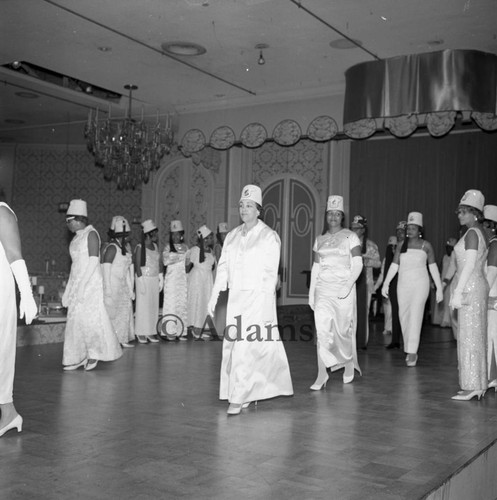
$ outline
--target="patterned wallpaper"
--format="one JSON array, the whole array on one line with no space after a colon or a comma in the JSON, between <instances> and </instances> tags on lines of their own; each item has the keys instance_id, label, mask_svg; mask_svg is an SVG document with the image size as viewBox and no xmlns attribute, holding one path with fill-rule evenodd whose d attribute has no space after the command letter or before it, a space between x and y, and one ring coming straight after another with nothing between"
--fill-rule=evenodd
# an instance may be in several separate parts
<instances>
[{"instance_id":1,"label":"patterned wallpaper","mask_svg":"<svg viewBox=\"0 0 497 500\"><path fill-rule=\"evenodd\" d=\"M58 204L76 198L87 200L89 221L98 231L103 242L107 240L107 231L113 215L122 215L127 218L132 227L132 243L134 247L140 237L141 205L141 188L131 191L118 191L115 183L104 181L102 169L95 166L91 155L83 148L19 146L16 150L12 206L18 217L22 241L22 249L30 274L44 273L46 269L46 261L50 260L50 270L55 273L68 272L70 268L70 259L68 248L71 236L65 225L65 214L58 212ZM54 260L56 265L51 265Z\"/></svg>"},{"instance_id":2,"label":"patterned wallpaper","mask_svg":"<svg viewBox=\"0 0 497 500\"><path fill-rule=\"evenodd\" d=\"M269 179L279 174L287 173L291 173L302 177L315 187L321 197L327 194L322 191L327 189L327 184L328 174L326 160L326 149L328 146L324 143L320 143L308 140L302 140L291 147L284 147L272 142L267 142L259 148L254 150L253 163L252 167L253 171L253 182L259 184L263 184Z\"/></svg>"}]
</instances>

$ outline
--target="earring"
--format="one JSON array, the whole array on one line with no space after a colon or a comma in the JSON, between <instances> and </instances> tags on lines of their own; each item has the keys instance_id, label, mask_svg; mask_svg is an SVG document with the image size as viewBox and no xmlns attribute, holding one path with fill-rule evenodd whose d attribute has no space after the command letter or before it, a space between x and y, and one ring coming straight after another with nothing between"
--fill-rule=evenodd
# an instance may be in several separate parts
<instances>
[{"instance_id":1,"label":"earring","mask_svg":"<svg viewBox=\"0 0 497 500\"><path fill-rule=\"evenodd\" d=\"M474 221L476 222L478 220L477 216L474 216Z\"/></svg>"}]
</instances>

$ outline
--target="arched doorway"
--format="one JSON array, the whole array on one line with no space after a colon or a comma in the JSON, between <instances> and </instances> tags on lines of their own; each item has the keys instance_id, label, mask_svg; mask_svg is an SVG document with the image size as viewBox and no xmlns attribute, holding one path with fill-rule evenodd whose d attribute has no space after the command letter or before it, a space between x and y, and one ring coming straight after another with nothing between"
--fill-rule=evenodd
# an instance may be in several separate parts
<instances>
[{"instance_id":1,"label":"arched doorway","mask_svg":"<svg viewBox=\"0 0 497 500\"><path fill-rule=\"evenodd\" d=\"M308 291L312 258L312 247L316 236L318 196L314 188L300 178L289 175L285 175L272 179L263 189L263 204L265 211L265 222L278 233L281 239L281 251L280 270L281 288L279 294L279 305L303 304L308 302Z\"/></svg>"}]
</instances>

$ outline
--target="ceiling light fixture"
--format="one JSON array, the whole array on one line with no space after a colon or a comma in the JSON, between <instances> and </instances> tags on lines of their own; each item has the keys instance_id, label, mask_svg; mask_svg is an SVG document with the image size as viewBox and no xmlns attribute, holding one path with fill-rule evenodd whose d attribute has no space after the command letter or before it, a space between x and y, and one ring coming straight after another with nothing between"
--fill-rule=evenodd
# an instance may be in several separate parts
<instances>
[{"instance_id":1,"label":"ceiling light fixture","mask_svg":"<svg viewBox=\"0 0 497 500\"><path fill-rule=\"evenodd\" d=\"M260 65L264 65L266 61L263 55L263 50L269 48L269 45L264 43L260 43L255 46L255 49L260 51L259 53L258 64Z\"/></svg>"},{"instance_id":2,"label":"ceiling light fixture","mask_svg":"<svg viewBox=\"0 0 497 500\"><path fill-rule=\"evenodd\" d=\"M105 180L115 180L119 189L134 189L139 182L147 183L151 172L159 168L161 159L164 155L169 153L173 144L174 136L169 116L166 119L166 127L160 125L158 112L155 126L150 127L144 121L142 112L142 120L138 122L132 118L132 92L138 88L136 85L125 85L124 88L129 91L129 100L126 118L122 120L115 120L110 117L110 112L106 120L98 121L98 107L95 113L90 109L84 134L89 152L95 157L95 165L103 167Z\"/></svg>"},{"instance_id":3,"label":"ceiling light fixture","mask_svg":"<svg viewBox=\"0 0 497 500\"><path fill-rule=\"evenodd\" d=\"M196 56L201 55L206 53L208 51L202 46L194 43L188 42L177 41L173 42L165 42L161 44L161 47L164 52L170 55L177 56Z\"/></svg>"}]
</instances>

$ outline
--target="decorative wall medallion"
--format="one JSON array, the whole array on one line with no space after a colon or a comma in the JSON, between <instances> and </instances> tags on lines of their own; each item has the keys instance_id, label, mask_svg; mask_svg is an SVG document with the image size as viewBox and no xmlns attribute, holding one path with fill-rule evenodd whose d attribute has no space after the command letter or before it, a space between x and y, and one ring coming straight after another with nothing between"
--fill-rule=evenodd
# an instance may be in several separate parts
<instances>
[{"instance_id":1,"label":"decorative wall medallion","mask_svg":"<svg viewBox=\"0 0 497 500\"><path fill-rule=\"evenodd\" d=\"M427 127L429 131L432 136L438 137L442 136L446 134L451 130L455 123L456 113L455 111L450 111L446 112L442 112L428 113L426 119Z\"/></svg>"},{"instance_id":2,"label":"decorative wall medallion","mask_svg":"<svg viewBox=\"0 0 497 500\"><path fill-rule=\"evenodd\" d=\"M216 149L223 150L228 149L234 145L236 137L234 131L230 127L226 126L220 126L213 131L210 138L210 146Z\"/></svg>"},{"instance_id":3,"label":"decorative wall medallion","mask_svg":"<svg viewBox=\"0 0 497 500\"><path fill-rule=\"evenodd\" d=\"M357 121L345 124L343 130L346 135L351 138L356 139L363 139L369 137L375 133L376 129L376 121L371 118L365 118Z\"/></svg>"},{"instance_id":4,"label":"decorative wall medallion","mask_svg":"<svg viewBox=\"0 0 497 500\"><path fill-rule=\"evenodd\" d=\"M316 118L310 123L307 130L307 134L308 138L314 141L327 141L333 138L337 134L338 130L337 124L334 119L328 116L323 115Z\"/></svg>"},{"instance_id":5,"label":"decorative wall medallion","mask_svg":"<svg viewBox=\"0 0 497 500\"><path fill-rule=\"evenodd\" d=\"M388 129L394 136L402 138L403 137L407 137L413 133L416 129L418 125L417 115L413 114L409 115L405 115L394 117L389 117L385 119L384 123L384 127Z\"/></svg>"},{"instance_id":6,"label":"decorative wall medallion","mask_svg":"<svg viewBox=\"0 0 497 500\"><path fill-rule=\"evenodd\" d=\"M273 138L276 143L282 146L289 146L293 145L298 142L302 134L300 126L297 122L293 120L288 119L280 122L274 129L273 134Z\"/></svg>"},{"instance_id":7,"label":"decorative wall medallion","mask_svg":"<svg viewBox=\"0 0 497 500\"><path fill-rule=\"evenodd\" d=\"M191 129L185 133L181 143L183 152L189 154L194 153L199 151L205 147L206 141L205 137L202 131L198 129Z\"/></svg>"},{"instance_id":8,"label":"decorative wall medallion","mask_svg":"<svg viewBox=\"0 0 497 500\"><path fill-rule=\"evenodd\" d=\"M240 138L243 145L250 148L255 148L260 146L266 141L267 137L267 132L265 128L262 124L258 123L251 123L244 128L241 133Z\"/></svg>"},{"instance_id":9,"label":"decorative wall medallion","mask_svg":"<svg viewBox=\"0 0 497 500\"><path fill-rule=\"evenodd\" d=\"M479 127L486 131L492 131L497 130L497 115L490 113L472 112L471 117L476 123Z\"/></svg>"}]
</instances>

